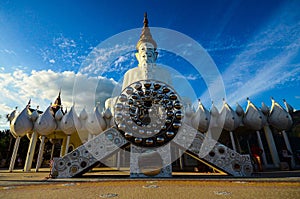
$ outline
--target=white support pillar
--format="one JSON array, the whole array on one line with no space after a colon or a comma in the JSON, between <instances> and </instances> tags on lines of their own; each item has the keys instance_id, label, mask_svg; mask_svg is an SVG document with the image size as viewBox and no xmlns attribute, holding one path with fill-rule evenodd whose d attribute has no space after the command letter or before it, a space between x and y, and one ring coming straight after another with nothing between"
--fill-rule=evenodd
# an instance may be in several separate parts
<instances>
[{"instance_id":1,"label":"white support pillar","mask_svg":"<svg viewBox=\"0 0 300 199\"><path fill-rule=\"evenodd\" d=\"M30 142L28 149L27 155L26 157L26 161L24 166L24 170L25 172L29 172L32 166L32 163L34 155L36 144L38 136L38 133L37 132L33 132L31 137Z\"/></svg>"},{"instance_id":2,"label":"white support pillar","mask_svg":"<svg viewBox=\"0 0 300 199\"><path fill-rule=\"evenodd\" d=\"M93 135L90 133L88 133L88 141L92 139Z\"/></svg>"},{"instance_id":3,"label":"white support pillar","mask_svg":"<svg viewBox=\"0 0 300 199\"><path fill-rule=\"evenodd\" d=\"M261 148L263 152L261 156L262 157L262 161L264 166L267 166L268 163L267 162L265 151L264 146L263 146L261 138L260 133L259 131L256 131L257 136L258 140L258 143L260 150Z\"/></svg>"},{"instance_id":4,"label":"white support pillar","mask_svg":"<svg viewBox=\"0 0 300 199\"><path fill-rule=\"evenodd\" d=\"M34 171L38 172L38 170L41 166L43 158L44 147L45 143L45 136L43 136L42 135L41 140L39 151L37 162L36 166L36 170Z\"/></svg>"},{"instance_id":5,"label":"white support pillar","mask_svg":"<svg viewBox=\"0 0 300 199\"><path fill-rule=\"evenodd\" d=\"M67 135L66 145L65 150L65 154L69 153L68 152L68 150L70 142L70 135Z\"/></svg>"},{"instance_id":6,"label":"white support pillar","mask_svg":"<svg viewBox=\"0 0 300 199\"><path fill-rule=\"evenodd\" d=\"M234 151L238 151L236 149L236 146L233 133L234 132L230 131L230 135L232 146Z\"/></svg>"},{"instance_id":7,"label":"white support pillar","mask_svg":"<svg viewBox=\"0 0 300 199\"><path fill-rule=\"evenodd\" d=\"M16 139L14 147L13 152L11 159L9 168L9 172L12 172L13 168L14 168L15 162L17 155L18 150L21 137L18 136Z\"/></svg>"},{"instance_id":8,"label":"white support pillar","mask_svg":"<svg viewBox=\"0 0 300 199\"><path fill-rule=\"evenodd\" d=\"M180 148L178 148L179 162L180 170L183 170L183 156L182 158L183 154Z\"/></svg>"},{"instance_id":9,"label":"white support pillar","mask_svg":"<svg viewBox=\"0 0 300 199\"><path fill-rule=\"evenodd\" d=\"M126 167L126 151L125 150L121 150L121 154L122 154L121 156L121 160L122 164L120 164L124 166L122 167Z\"/></svg>"},{"instance_id":10,"label":"white support pillar","mask_svg":"<svg viewBox=\"0 0 300 199\"><path fill-rule=\"evenodd\" d=\"M274 164L275 167L279 168L280 159L279 158L278 153L276 148L274 139L272 133L272 132L269 126L267 124L265 127L264 125L264 130L265 134L268 144L271 154L272 160Z\"/></svg>"},{"instance_id":11,"label":"white support pillar","mask_svg":"<svg viewBox=\"0 0 300 199\"><path fill-rule=\"evenodd\" d=\"M50 160L52 160L53 159L55 147L55 142L53 140L52 146Z\"/></svg>"},{"instance_id":12,"label":"white support pillar","mask_svg":"<svg viewBox=\"0 0 300 199\"><path fill-rule=\"evenodd\" d=\"M60 157L63 157L65 154L66 138L67 137L64 137L61 145Z\"/></svg>"},{"instance_id":13,"label":"white support pillar","mask_svg":"<svg viewBox=\"0 0 300 199\"><path fill-rule=\"evenodd\" d=\"M282 133L285 143L287 150L291 152L293 154L293 152L288 138L287 134L283 129ZM291 164L292 168L295 167L295 161L294 156L292 156L291 159Z\"/></svg>"},{"instance_id":14,"label":"white support pillar","mask_svg":"<svg viewBox=\"0 0 300 199\"><path fill-rule=\"evenodd\" d=\"M120 154L121 150L119 150L117 154L117 170L120 170L120 157L121 155Z\"/></svg>"}]
</instances>

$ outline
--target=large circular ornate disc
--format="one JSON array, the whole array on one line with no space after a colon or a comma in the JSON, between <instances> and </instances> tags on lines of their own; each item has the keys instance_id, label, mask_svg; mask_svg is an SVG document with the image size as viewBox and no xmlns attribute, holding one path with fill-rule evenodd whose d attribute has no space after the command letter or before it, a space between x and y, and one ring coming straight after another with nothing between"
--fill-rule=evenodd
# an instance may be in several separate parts
<instances>
[{"instance_id":1,"label":"large circular ornate disc","mask_svg":"<svg viewBox=\"0 0 300 199\"><path fill-rule=\"evenodd\" d=\"M145 147L158 147L166 144L174 138L182 124L182 120L184 115L183 108L180 98L173 88L162 82L155 80L142 80L133 83L124 89L116 101L114 108L114 120L118 129L125 138L134 145Z\"/></svg>"}]
</instances>

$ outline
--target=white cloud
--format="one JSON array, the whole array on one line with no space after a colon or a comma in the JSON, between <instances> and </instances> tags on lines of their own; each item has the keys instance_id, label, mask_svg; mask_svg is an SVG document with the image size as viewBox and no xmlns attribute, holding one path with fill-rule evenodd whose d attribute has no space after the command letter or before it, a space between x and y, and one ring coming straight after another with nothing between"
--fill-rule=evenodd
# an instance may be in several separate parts
<instances>
[{"instance_id":1,"label":"white cloud","mask_svg":"<svg viewBox=\"0 0 300 199\"><path fill-rule=\"evenodd\" d=\"M56 98L61 87L62 92L61 97L63 106L70 108L74 102L79 111L84 107L91 108L95 105L96 101L101 101L103 105L105 99L110 96L113 89L117 84L113 79L109 79L102 77L89 77L86 75L80 73L76 74L71 71L65 71L60 73L49 70L33 71L29 74L27 74L21 70L17 69L11 73L0 73L0 89L2 93L0 101L0 114L2 117L0 124L0 128L8 127L8 123L6 121L5 115L11 112L17 105L21 111L25 107L29 99L31 99L31 104L34 109L38 104L43 112Z\"/></svg>"},{"instance_id":2,"label":"white cloud","mask_svg":"<svg viewBox=\"0 0 300 199\"><path fill-rule=\"evenodd\" d=\"M81 73L86 74L90 74L101 75L104 73L116 72L121 73L127 70L131 67L132 62L131 62L126 66L122 65L120 68L120 64L131 59L134 55L134 54L131 49L135 49L133 45L116 45L112 47L103 48L99 47L94 48L93 50L86 59L82 66L80 70Z\"/></svg>"},{"instance_id":3,"label":"white cloud","mask_svg":"<svg viewBox=\"0 0 300 199\"><path fill-rule=\"evenodd\" d=\"M90 45L87 41L82 38L80 38L76 40L69 38L66 37L61 34L60 36L54 38L52 42L52 46L47 46L43 48L42 47L39 51L45 63L55 64L60 65L58 64L63 64L70 67L71 68L67 68L71 70L75 67L73 66L77 66L79 67L88 52L81 52L86 48L82 46L89 45Z\"/></svg>"},{"instance_id":4,"label":"white cloud","mask_svg":"<svg viewBox=\"0 0 300 199\"><path fill-rule=\"evenodd\" d=\"M76 67L80 67L79 72L86 74L102 75L105 72L115 72L122 73L129 69L132 64L131 59L134 54L132 51L136 46L129 44L109 44L105 42L101 43L96 47L92 47L90 43L86 40L82 38L76 40L60 35L53 39L52 46L48 46L40 49L39 53L40 53L44 61L44 62L58 65L62 64L68 67L67 70L72 70ZM91 52L87 51L83 51L88 44L88 49L92 50ZM124 62L128 62L128 64L123 65Z\"/></svg>"},{"instance_id":5,"label":"white cloud","mask_svg":"<svg viewBox=\"0 0 300 199\"><path fill-rule=\"evenodd\" d=\"M174 78L182 78L187 80L191 80L191 81L200 79L201 78L200 74L186 74L182 75L175 75Z\"/></svg>"},{"instance_id":6,"label":"white cloud","mask_svg":"<svg viewBox=\"0 0 300 199\"><path fill-rule=\"evenodd\" d=\"M5 53L11 55L16 55L16 53L12 50L6 49L2 49L1 51L0 49L0 53Z\"/></svg>"},{"instance_id":7,"label":"white cloud","mask_svg":"<svg viewBox=\"0 0 300 199\"><path fill-rule=\"evenodd\" d=\"M11 107L9 107L6 105L1 103L0 106L0 130L5 129L7 129L9 124L8 123L6 118L6 114L10 113L12 111Z\"/></svg>"},{"instance_id":8,"label":"white cloud","mask_svg":"<svg viewBox=\"0 0 300 199\"><path fill-rule=\"evenodd\" d=\"M199 74L188 74L188 75L184 77L188 80L196 80L200 78L201 78Z\"/></svg>"},{"instance_id":9,"label":"white cloud","mask_svg":"<svg viewBox=\"0 0 300 199\"><path fill-rule=\"evenodd\" d=\"M121 63L126 61L128 59L124 56L120 56L114 63L114 66L117 67L121 65Z\"/></svg>"},{"instance_id":10,"label":"white cloud","mask_svg":"<svg viewBox=\"0 0 300 199\"><path fill-rule=\"evenodd\" d=\"M72 39L67 38L61 35L60 37L54 39L53 43L55 44L53 45L57 45L57 46L62 49L65 48L75 47L74 48L77 46L76 42Z\"/></svg>"}]
</instances>

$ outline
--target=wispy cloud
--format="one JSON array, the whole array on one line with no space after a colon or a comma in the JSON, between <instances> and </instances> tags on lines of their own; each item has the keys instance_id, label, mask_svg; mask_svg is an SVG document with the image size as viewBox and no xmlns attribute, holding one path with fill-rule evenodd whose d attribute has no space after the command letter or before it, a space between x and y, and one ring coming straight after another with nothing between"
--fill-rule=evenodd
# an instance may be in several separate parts
<instances>
[{"instance_id":1,"label":"wispy cloud","mask_svg":"<svg viewBox=\"0 0 300 199\"><path fill-rule=\"evenodd\" d=\"M80 38L76 40L71 38L68 38L61 34L57 37L53 38L52 45L53 46L48 46L41 48L39 52L43 59L46 63L61 65L62 64L66 66L66 67L70 67L69 69L76 67L79 67L82 62L85 58L88 53L89 52L82 52L85 47L86 49L86 45L91 46L87 48L92 48L91 43L90 45L87 41L80 37Z\"/></svg>"},{"instance_id":2,"label":"wispy cloud","mask_svg":"<svg viewBox=\"0 0 300 199\"><path fill-rule=\"evenodd\" d=\"M230 94L227 100L239 101L249 96L253 96L282 84L285 84L292 81L294 77L298 77L300 73L299 64L292 64L293 60L297 59L300 47L300 41L299 37L300 31L300 21L293 21L296 16L300 16L298 12L292 11L296 9L289 5L288 7L283 8L277 18L268 25L266 29L256 36L253 41L248 46L247 50L240 54L224 74L224 81Z\"/></svg>"},{"instance_id":3,"label":"wispy cloud","mask_svg":"<svg viewBox=\"0 0 300 199\"><path fill-rule=\"evenodd\" d=\"M77 45L75 41L72 39L67 38L61 35L61 37L56 38L53 40L53 44L56 46L57 46L61 49L77 48L76 47Z\"/></svg>"},{"instance_id":4,"label":"wispy cloud","mask_svg":"<svg viewBox=\"0 0 300 199\"><path fill-rule=\"evenodd\" d=\"M3 53L11 55L16 55L16 54L13 50L7 49L0 49L0 53Z\"/></svg>"},{"instance_id":5,"label":"wispy cloud","mask_svg":"<svg viewBox=\"0 0 300 199\"><path fill-rule=\"evenodd\" d=\"M191 80L192 81L197 80L201 78L200 74L184 74L182 75L176 75L172 78L176 78L174 79L178 78L182 78L187 80Z\"/></svg>"},{"instance_id":6,"label":"wispy cloud","mask_svg":"<svg viewBox=\"0 0 300 199\"><path fill-rule=\"evenodd\" d=\"M222 75L227 95L227 99L229 103L245 101L246 97L254 97L263 92L284 84L293 84L297 81L299 81L300 69L299 59L300 41L299 37L300 31L300 22L296 20L300 15L296 8L291 3L285 7L281 8L274 16L270 22L256 35L253 38L249 43L244 46L244 49L229 66ZM206 91L201 97L201 99L209 99L209 95Z\"/></svg>"},{"instance_id":7,"label":"wispy cloud","mask_svg":"<svg viewBox=\"0 0 300 199\"><path fill-rule=\"evenodd\" d=\"M270 89L282 84L284 84L290 81L295 77L300 76L300 64L296 67L289 69L291 70L286 70L286 66L288 66L288 62L295 56L295 52L290 54L284 54L277 56L271 60L270 59L270 63L266 64L251 77L240 86L234 91L230 92L227 99L230 101L238 102L245 99L250 96L254 96L262 92Z\"/></svg>"},{"instance_id":8,"label":"wispy cloud","mask_svg":"<svg viewBox=\"0 0 300 199\"><path fill-rule=\"evenodd\" d=\"M121 45L117 44L116 46L104 48L100 47L96 47L89 55L83 63L80 72L84 74L88 74L101 75L105 73L109 73L114 72L121 73L126 71L133 63L132 61L127 65L122 63L128 62L129 60L134 60L134 53L132 49L134 49L134 45Z\"/></svg>"}]
</instances>

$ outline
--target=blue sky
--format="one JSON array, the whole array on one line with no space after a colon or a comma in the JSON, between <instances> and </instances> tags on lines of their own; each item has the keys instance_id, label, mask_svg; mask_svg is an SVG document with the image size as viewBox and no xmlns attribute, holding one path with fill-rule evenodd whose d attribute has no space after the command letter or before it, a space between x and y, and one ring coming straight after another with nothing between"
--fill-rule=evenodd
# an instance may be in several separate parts
<instances>
[{"instance_id":1,"label":"blue sky","mask_svg":"<svg viewBox=\"0 0 300 199\"><path fill-rule=\"evenodd\" d=\"M147 10L150 26L166 28L180 32L190 37L199 43L211 56L222 76L226 92L226 100L234 107L237 101L245 108L247 96L260 108L261 102L271 105L271 96L281 104L284 97L295 109L300 109L300 52L300 1L257 0L226 0L200 1L192 0L178 1L174 0L164 1L155 0L149 1L116 1L112 0L104 1L88 0L40 1L36 0L24 1L1 0L0 5L0 88L1 92L0 107L1 120L0 128L6 128L7 124L3 118L6 113L12 111L14 107L19 106L21 110L31 97L33 106L40 105L42 111L55 99L60 88L62 88L62 96L65 107L70 107L73 102L72 96L74 79L83 79L87 86L94 79L83 74L77 74L80 70L85 59L94 48L107 39L123 31L142 27L143 13ZM210 109L210 102L207 96L206 88L201 76L191 69L185 70L189 64L185 60L170 53L160 50L159 63L167 63L184 74L196 90L197 97L203 99L206 107ZM108 96L107 94L113 87L125 70L136 65L133 48L126 54L112 63L115 69L100 75L102 85L98 95Z\"/></svg>"}]
</instances>

